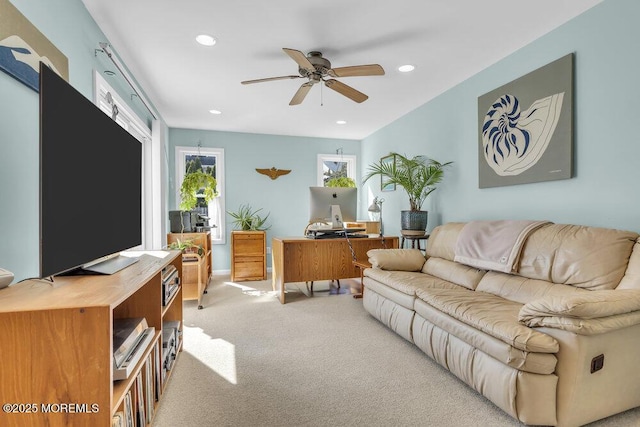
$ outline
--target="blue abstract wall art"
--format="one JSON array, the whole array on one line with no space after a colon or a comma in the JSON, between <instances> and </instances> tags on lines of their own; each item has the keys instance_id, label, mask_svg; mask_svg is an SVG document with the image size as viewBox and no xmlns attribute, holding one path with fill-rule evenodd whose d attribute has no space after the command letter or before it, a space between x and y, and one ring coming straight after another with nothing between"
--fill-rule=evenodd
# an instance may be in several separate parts
<instances>
[{"instance_id":1,"label":"blue abstract wall art","mask_svg":"<svg viewBox=\"0 0 640 427\"><path fill-rule=\"evenodd\" d=\"M573 54L569 54L561 58L486 94L478 97L478 122L479 126L478 149L479 187L483 188L571 178L572 174L573 122Z\"/></svg>"},{"instance_id":2,"label":"blue abstract wall art","mask_svg":"<svg viewBox=\"0 0 640 427\"><path fill-rule=\"evenodd\" d=\"M0 69L10 75L14 77L36 91L39 91L39 62L43 62L59 74L60 73L49 59L40 55L17 35L12 35L0 41Z\"/></svg>"},{"instance_id":3,"label":"blue abstract wall art","mask_svg":"<svg viewBox=\"0 0 640 427\"><path fill-rule=\"evenodd\" d=\"M547 148L555 130L561 111L564 93L559 93L537 100L525 111L521 111L518 98L509 94L503 95L493 103L486 114L482 130L483 152L487 163L499 176L518 175L536 164Z\"/></svg>"},{"instance_id":4,"label":"blue abstract wall art","mask_svg":"<svg viewBox=\"0 0 640 427\"><path fill-rule=\"evenodd\" d=\"M0 69L37 92L39 88L39 63L42 62L68 81L68 59L7 0L0 0Z\"/></svg>"}]
</instances>

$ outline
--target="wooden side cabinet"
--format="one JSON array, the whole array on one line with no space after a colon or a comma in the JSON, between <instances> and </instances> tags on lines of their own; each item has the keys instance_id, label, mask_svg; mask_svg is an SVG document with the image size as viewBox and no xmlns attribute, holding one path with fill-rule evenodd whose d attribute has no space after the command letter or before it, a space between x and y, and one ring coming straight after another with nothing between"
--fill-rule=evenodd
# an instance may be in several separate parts
<instances>
[{"instance_id":1,"label":"wooden side cabinet","mask_svg":"<svg viewBox=\"0 0 640 427\"><path fill-rule=\"evenodd\" d=\"M182 242L188 241L203 248L202 254L192 253L183 253L182 274L183 296L184 300L198 300L198 309L202 309L202 296L207 292L207 288L211 278L212 269L211 237L210 232L204 232L200 233L169 233L167 236L167 245L179 240Z\"/></svg>"},{"instance_id":2,"label":"wooden side cabinet","mask_svg":"<svg viewBox=\"0 0 640 427\"><path fill-rule=\"evenodd\" d=\"M100 276L55 276L53 283L42 280L25 280L0 292L0 358L0 394L4 404L12 404L0 413L0 426L110 426L115 418L129 412L133 418L152 422L174 365L167 365L163 347L163 335L177 331L180 338L170 355L177 356L182 346L183 315L182 290L180 286L163 307L161 294L163 270L171 265L180 273L182 261L179 251L147 251L127 254L138 258L138 262L112 275ZM144 318L155 332L150 342L135 352L140 356L125 379L115 380L113 369L113 338L116 319Z\"/></svg>"},{"instance_id":3,"label":"wooden side cabinet","mask_svg":"<svg viewBox=\"0 0 640 427\"><path fill-rule=\"evenodd\" d=\"M266 280L267 276L266 267L266 231L232 231L231 236L231 281Z\"/></svg>"}]
</instances>

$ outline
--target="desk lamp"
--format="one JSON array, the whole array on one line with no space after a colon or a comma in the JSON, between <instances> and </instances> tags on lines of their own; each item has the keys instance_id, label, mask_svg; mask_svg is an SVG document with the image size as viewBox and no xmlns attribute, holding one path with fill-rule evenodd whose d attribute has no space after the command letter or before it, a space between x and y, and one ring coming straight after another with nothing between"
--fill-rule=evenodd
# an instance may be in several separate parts
<instances>
[{"instance_id":1,"label":"desk lamp","mask_svg":"<svg viewBox=\"0 0 640 427\"><path fill-rule=\"evenodd\" d=\"M371 205L369 206L368 211L370 215L371 220L380 222L380 237L384 236L383 235L382 209L382 204L384 201L384 199L379 198L376 196L373 201Z\"/></svg>"}]
</instances>

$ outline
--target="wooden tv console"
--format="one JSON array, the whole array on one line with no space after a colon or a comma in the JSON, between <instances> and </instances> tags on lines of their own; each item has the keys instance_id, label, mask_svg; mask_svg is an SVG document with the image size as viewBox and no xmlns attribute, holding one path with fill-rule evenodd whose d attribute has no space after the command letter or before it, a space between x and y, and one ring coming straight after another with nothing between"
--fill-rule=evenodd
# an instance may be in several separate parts
<instances>
[{"instance_id":1,"label":"wooden tv console","mask_svg":"<svg viewBox=\"0 0 640 427\"><path fill-rule=\"evenodd\" d=\"M140 259L136 263L110 276L77 276L55 277L53 282L42 280L27 280L0 291L0 393L3 409L0 413L0 426L46 425L51 426L110 426L114 415L125 412L125 401L132 400L132 417L136 417L138 400L142 401L146 423L151 422L171 372L165 374L156 370L163 364L162 349L163 325L178 322L182 331L183 307L181 285L166 306L162 306L162 285L161 270L172 264L181 275L182 259L180 251L146 251L128 253ZM118 381L113 381L113 319L145 317L148 325L155 328L155 334L127 379ZM181 339L175 355L181 350Z\"/></svg>"}]
</instances>

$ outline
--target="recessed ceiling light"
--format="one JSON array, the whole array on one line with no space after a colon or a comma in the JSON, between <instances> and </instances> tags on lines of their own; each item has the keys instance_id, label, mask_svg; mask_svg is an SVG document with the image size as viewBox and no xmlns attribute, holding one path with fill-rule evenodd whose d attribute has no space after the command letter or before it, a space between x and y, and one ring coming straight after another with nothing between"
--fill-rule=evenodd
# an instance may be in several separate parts
<instances>
[{"instance_id":1,"label":"recessed ceiling light","mask_svg":"<svg viewBox=\"0 0 640 427\"><path fill-rule=\"evenodd\" d=\"M340 125L343 125L347 123L345 120L337 120L336 123Z\"/></svg>"},{"instance_id":2,"label":"recessed ceiling light","mask_svg":"<svg viewBox=\"0 0 640 427\"><path fill-rule=\"evenodd\" d=\"M210 112L210 113L215 115L219 115L223 113L222 112L218 110L213 109L208 111Z\"/></svg>"},{"instance_id":3,"label":"recessed ceiling light","mask_svg":"<svg viewBox=\"0 0 640 427\"><path fill-rule=\"evenodd\" d=\"M404 73L413 71L416 68L412 65L408 64L407 65L403 65L399 67L398 68L399 71Z\"/></svg>"},{"instance_id":4,"label":"recessed ceiling light","mask_svg":"<svg viewBox=\"0 0 640 427\"><path fill-rule=\"evenodd\" d=\"M216 44L217 40L213 37L209 35L205 34L201 34L196 37L196 41L202 45L207 46L212 46Z\"/></svg>"}]
</instances>

